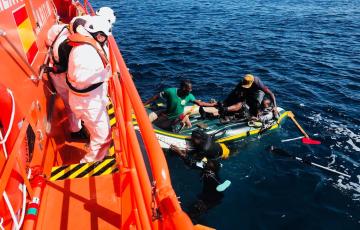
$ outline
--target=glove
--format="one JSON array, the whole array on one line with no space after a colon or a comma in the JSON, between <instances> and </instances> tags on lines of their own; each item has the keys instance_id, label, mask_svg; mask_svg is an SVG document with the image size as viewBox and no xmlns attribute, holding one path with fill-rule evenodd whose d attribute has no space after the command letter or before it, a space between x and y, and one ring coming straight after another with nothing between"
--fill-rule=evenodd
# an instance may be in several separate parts
<instances>
[{"instance_id":1,"label":"glove","mask_svg":"<svg viewBox=\"0 0 360 230\"><path fill-rule=\"evenodd\" d=\"M223 103L221 102L216 102L218 103L214 106L219 109L221 107L223 107Z\"/></svg>"},{"instance_id":2,"label":"glove","mask_svg":"<svg viewBox=\"0 0 360 230\"><path fill-rule=\"evenodd\" d=\"M225 115L228 111L228 107L224 107L221 103L221 106L218 107L219 115L221 116Z\"/></svg>"},{"instance_id":3,"label":"glove","mask_svg":"<svg viewBox=\"0 0 360 230\"><path fill-rule=\"evenodd\" d=\"M43 71L43 73L48 73L52 72L53 73L54 72L54 68L49 66L45 64L42 64L40 67L40 73L42 69Z\"/></svg>"}]
</instances>

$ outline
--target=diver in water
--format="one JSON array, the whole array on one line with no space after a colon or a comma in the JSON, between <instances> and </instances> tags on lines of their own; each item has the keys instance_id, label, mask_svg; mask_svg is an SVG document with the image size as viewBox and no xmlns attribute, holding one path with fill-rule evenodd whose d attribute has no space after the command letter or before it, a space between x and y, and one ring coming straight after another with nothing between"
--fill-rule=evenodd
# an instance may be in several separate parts
<instances>
[{"instance_id":1,"label":"diver in water","mask_svg":"<svg viewBox=\"0 0 360 230\"><path fill-rule=\"evenodd\" d=\"M203 184L202 192L198 196L198 200L194 203L191 206L189 214L191 218L195 218L206 212L206 211L220 203L224 196L224 190L229 186L231 182L227 180L223 182L222 181L219 175L221 164L219 160L209 159L202 159L200 162L198 156L194 157L184 151L171 144L170 149L179 155L184 161L187 165L193 168L201 168L201 172L200 179Z\"/></svg>"},{"instance_id":2,"label":"diver in water","mask_svg":"<svg viewBox=\"0 0 360 230\"><path fill-rule=\"evenodd\" d=\"M219 173L221 166L221 162L214 160L208 160L204 165L204 167L201 173L200 179L203 184L202 192L198 196L198 200L193 204L192 204L190 209L189 214L191 218L195 218L206 212L206 211L220 203L224 196L224 192L219 187L227 182L222 183L220 178Z\"/></svg>"},{"instance_id":3,"label":"diver in water","mask_svg":"<svg viewBox=\"0 0 360 230\"><path fill-rule=\"evenodd\" d=\"M190 212L190 216L194 218L200 215L220 203L220 202L224 196L223 191L229 186L231 182L227 180L222 183L219 174L221 166L220 159L228 158L229 150L224 148L213 140L210 135L201 130L195 130L192 134L192 142L193 150L189 151L179 149L177 146L171 145L170 149L178 155L184 160L185 164L193 168L201 169L200 179L203 184L202 192L198 195L198 199L192 206Z\"/></svg>"}]
</instances>

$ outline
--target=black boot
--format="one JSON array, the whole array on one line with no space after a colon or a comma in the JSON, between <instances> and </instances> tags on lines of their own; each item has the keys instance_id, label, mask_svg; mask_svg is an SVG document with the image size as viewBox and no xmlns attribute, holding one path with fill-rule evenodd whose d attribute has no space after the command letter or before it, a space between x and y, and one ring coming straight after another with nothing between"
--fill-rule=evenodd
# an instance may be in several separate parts
<instances>
[{"instance_id":1,"label":"black boot","mask_svg":"<svg viewBox=\"0 0 360 230\"><path fill-rule=\"evenodd\" d=\"M78 132L71 132L70 135L70 141L73 142L88 142L89 140L89 135L85 128L84 129L84 125Z\"/></svg>"}]
</instances>

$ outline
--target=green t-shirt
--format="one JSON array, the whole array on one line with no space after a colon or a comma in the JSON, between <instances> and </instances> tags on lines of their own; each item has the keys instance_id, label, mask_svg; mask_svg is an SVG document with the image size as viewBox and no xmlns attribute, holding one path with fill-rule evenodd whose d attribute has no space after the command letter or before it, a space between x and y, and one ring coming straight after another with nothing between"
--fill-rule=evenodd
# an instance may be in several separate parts
<instances>
[{"instance_id":1,"label":"green t-shirt","mask_svg":"<svg viewBox=\"0 0 360 230\"><path fill-rule=\"evenodd\" d=\"M184 111L184 107L190 102L194 102L196 100L193 94L189 93L187 96L183 97L179 97L177 94L177 88L166 88L162 93L161 91L160 96L166 100L167 104L167 109L166 113L170 119L174 119L181 115Z\"/></svg>"}]
</instances>

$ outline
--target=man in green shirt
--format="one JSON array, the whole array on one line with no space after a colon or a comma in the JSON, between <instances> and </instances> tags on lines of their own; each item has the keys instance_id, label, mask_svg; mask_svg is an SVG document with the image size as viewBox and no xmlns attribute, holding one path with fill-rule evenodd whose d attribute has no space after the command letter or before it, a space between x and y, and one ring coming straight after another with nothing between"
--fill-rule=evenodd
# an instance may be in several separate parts
<instances>
[{"instance_id":1,"label":"man in green shirt","mask_svg":"<svg viewBox=\"0 0 360 230\"><path fill-rule=\"evenodd\" d=\"M171 129L172 126L179 122L183 122L186 126L191 127L191 123L188 117L189 114L185 114L184 111L185 106L189 103L193 103L199 106L203 106L205 107L209 106L213 106L217 103L210 103L204 102L197 100L191 92L192 90L192 85L190 80L182 80L179 88L167 88L163 91L157 94L145 102L144 105L147 105L151 103L161 97L166 100L166 110L160 114L154 115L156 114L150 114L150 120L156 122L159 127L166 129Z\"/></svg>"}]
</instances>

